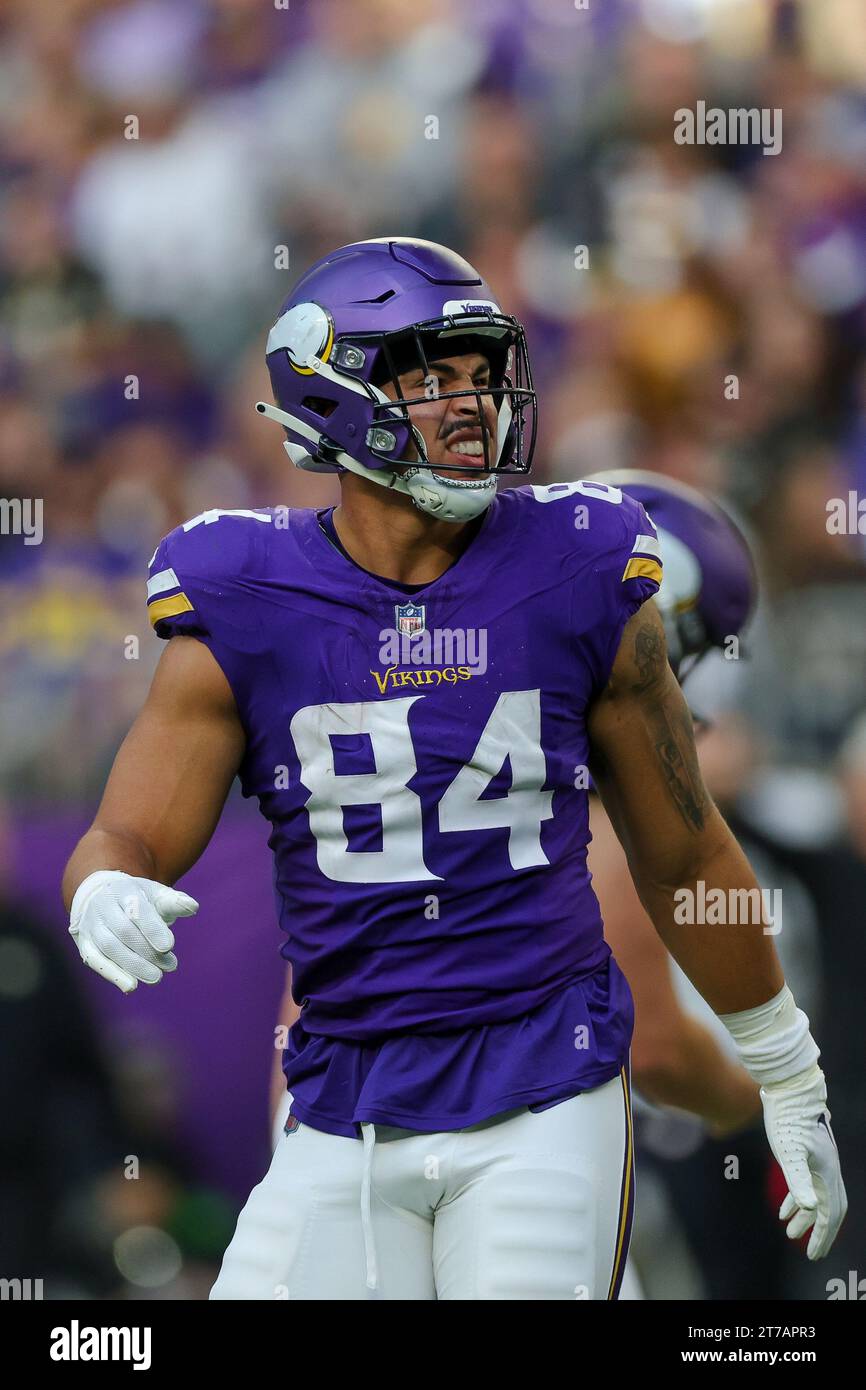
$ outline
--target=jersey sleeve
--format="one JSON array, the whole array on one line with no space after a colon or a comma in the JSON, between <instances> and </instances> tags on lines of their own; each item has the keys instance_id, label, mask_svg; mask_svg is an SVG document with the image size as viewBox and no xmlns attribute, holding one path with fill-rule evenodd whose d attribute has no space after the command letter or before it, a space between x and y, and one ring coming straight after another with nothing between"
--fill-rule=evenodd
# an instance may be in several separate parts
<instances>
[{"instance_id":1,"label":"jersey sleeve","mask_svg":"<svg viewBox=\"0 0 866 1390\"><path fill-rule=\"evenodd\" d=\"M158 637L164 640L183 635L194 636L208 646L222 668L237 697L249 658L261 649L262 637L251 596L257 571L263 531L270 528L271 516L263 513L204 513L172 531L159 543L149 565L146 597L149 620Z\"/></svg>"},{"instance_id":2,"label":"jersey sleeve","mask_svg":"<svg viewBox=\"0 0 866 1390\"><path fill-rule=\"evenodd\" d=\"M660 546L655 527L641 503L623 493L620 502L597 501L594 505L597 514L599 507L605 510L600 520L604 527L602 541L595 553L591 564L593 604L597 620L583 630L582 636L590 663L594 692L598 693L607 685L626 624L643 603L658 592L662 581L662 564ZM574 597L576 609L580 611L582 586L577 587Z\"/></svg>"},{"instance_id":3,"label":"jersey sleeve","mask_svg":"<svg viewBox=\"0 0 866 1390\"><path fill-rule=\"evenodd\" d=\"M178 544L178 532L172 532L159 543L148 568L146 601L149 621L157 636L165 641L176 635L209 636L206 618L206 605L194 603L189 591L198 599L198 584L196 578L185 571L182 543ZM180 566L180 574L172 561L176 560ZM180 550L180 559L175 553Z\"/></svg>"}]
</instances>

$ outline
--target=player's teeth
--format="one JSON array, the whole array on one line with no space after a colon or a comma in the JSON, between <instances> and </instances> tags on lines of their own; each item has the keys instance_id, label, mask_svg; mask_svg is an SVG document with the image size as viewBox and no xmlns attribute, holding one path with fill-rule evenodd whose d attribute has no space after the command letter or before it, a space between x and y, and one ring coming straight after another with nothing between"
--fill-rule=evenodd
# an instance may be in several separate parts
<instances>
[{"instance_id":1,"label":"player's teeth","mask_svg":"<svg viewBox=\"0 0 866 1390\"><path fill-rule=\"evenodd\" d=\"M450 447L452 451L457 452L464 455L479 456L483 455L483 446L481 441L460 441Z\"/></svg>"}]
</instances>

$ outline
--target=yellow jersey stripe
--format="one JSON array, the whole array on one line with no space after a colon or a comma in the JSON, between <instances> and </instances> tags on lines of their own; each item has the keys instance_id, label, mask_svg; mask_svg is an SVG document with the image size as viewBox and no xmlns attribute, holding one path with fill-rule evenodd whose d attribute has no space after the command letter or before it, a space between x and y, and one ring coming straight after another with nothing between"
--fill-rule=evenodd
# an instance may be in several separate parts
<instances>
[{"instance_id":1,"label":"yellow jersey stripe","mask_svg":"<svg viewBox=\"0 0 866 1390\"><path fill-rule=\"evenodd\" d=\"M151 603L147 606L151 624L155 626L160 620L186 612L194 611L193 605L184 592Z\"/></svg>"},{"instance_id":2,"label":"yellow jersey stripe","mask_svg":"<svg viewBox=\"0 0 866 1390\"><path fill-rule=\"evenodd\" d=\"M640 557L633 557L628 562L622 576L622 582L635 578L649 578L660 586L662 579L662 568L659 562L653 559Z\"/></svg>"}]
</instances>

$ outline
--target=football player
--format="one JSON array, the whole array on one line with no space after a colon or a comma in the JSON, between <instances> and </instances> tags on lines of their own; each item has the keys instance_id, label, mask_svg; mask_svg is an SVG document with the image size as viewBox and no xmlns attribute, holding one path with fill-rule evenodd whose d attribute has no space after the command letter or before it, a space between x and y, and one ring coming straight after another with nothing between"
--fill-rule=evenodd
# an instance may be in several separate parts
<instances>
[{"instance_id":1,"label":"football player","mask_svg":"<svg viewBox=\"0 0 866 1390\"><path fill-rule=\"evenodd\" d=\"M500 474L528 472L535 442L535 399L524 332L469 263L446 248L406 238L385 238L342 247L313 266L293 288L268 336L267 355L276 404L257 407L284 427L293 464L340 471L341 503L335 510L207 512L178 528L156 548L147 585L151 622L168 644L144 707L119 753L94 823L72 855L64 880L71 930L86 963L126 991L176 968L172 922L198 906L173 886L205 849L235 774L269 820L281 921L301 1012L285 1052L292 1113L267 1173L243 1209L212 1298L589 1299L617 1297L627 1247L634 1188L628 1068L632 997L606 942L587 870L589 766L627 855L638 893L665 945L729 1029L743 1064L762 1089L768 1135L790 1187L782 1215L798 1233L812 1226L809 1256L826 1254L846 1210L815 1041L789 990L764 923L738 920L719 930L675 923L676 894L756 890L754 874L701 784L689 714L667 658L663 620L649 599L661 582L658 538L643 507L617 488L586 481L496 492Z\"/></svg>"},{"instance_id":2,"label":"football player","mask_svg":"<svg viewBox=\"0 0 866 1390\"><path fill-rule=\"evenodd\" d=\"M671 958L643 909L630 879L622 848L596 795L590 801L591 842L587 860L602 913L605 937L629 983L635 1004L635 1022L631 1047L631 1080L647 1099L694 1113L719 1134L743 1127L761 1112L759 1086L719 1043L715 1032L682 1006L671 973ZM721 648L742 633L756 602L756 575L749 545L737 524L720 506L693 489L665 476L641 470L621 470L594 474L590 480L621 488L645 507L656 528L663 565L662 586L654 598L665 627L669 664L683 680L708 651ZM271 1113L274 1145L281 1137L291 1101L278 1053L271 1081ZM300 1015L292 994L290 969L279 1011L279 1031L285 1031Z\"/></svg>"}]
</instances>

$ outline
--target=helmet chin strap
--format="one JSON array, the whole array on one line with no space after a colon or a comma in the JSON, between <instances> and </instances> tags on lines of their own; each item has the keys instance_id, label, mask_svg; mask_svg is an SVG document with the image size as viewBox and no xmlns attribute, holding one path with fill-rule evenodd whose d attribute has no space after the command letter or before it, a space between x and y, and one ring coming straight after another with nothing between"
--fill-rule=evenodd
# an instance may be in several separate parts
<instances>
[{"instance_id":1,"label":"helmet chin strap","mask_svg":"<svg viewBox=\"0 0 866 1390\"><path fill-rule=\"evenodd\" d=\"M385 468L372 470L345 451L335 453L335 462L347 470L386 488L400 492L410 497L414 505L437 519L459 523L474 519L490 505L497 490L498 479L494 474L479 480L446 479L432 471L407 464L402 470ZM258 401L255 408L260 413L307 439L311 445L310 450L286 440L283 445L294 465L309 471L332 471L332 465L315 463L314 453L321 439L321 433L297 417L269 403Z\"/></svg>"}]
</instances>

